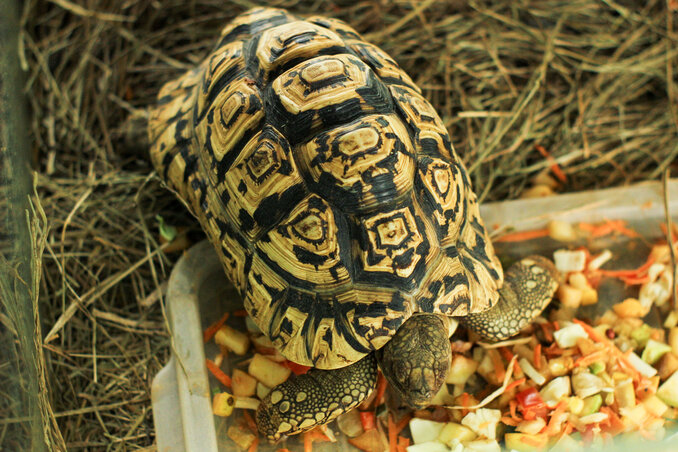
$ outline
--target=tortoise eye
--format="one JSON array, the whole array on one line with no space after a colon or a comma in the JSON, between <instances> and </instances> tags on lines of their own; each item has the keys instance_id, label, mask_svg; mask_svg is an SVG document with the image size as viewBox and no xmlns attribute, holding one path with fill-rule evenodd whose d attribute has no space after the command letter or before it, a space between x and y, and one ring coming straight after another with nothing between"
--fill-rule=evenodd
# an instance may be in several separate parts
<instances>
[{"instance_id":1,"label":"tortoise eye","mask_svg":"<svg viewBox=\"0 0 678 452\"><path fill-rule=\"evenodd\" d=\"M394 371L395 369L395 375L399 383L404 384L402 385L406 384L409 379L410 373L410 369L408 365L403 365L405 364L400 363L400 365L396 365Z\"/></svg>"}]
</instances>

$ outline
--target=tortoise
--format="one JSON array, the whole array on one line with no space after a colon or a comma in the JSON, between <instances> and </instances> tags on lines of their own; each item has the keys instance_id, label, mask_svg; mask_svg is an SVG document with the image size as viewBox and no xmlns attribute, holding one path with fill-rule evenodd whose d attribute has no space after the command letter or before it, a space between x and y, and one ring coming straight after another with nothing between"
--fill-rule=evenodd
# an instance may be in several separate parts
<instances>
[{"instance_id":1,"label":"tortoise","mask_svg":"<svg viewBox=\"0 0 678 452\"><path fill-rule=\"evenodd\" d=\"M258 8L242 13L224 28L213 51L202 63L162 87L149 115L150 154L157 172L197 218L218 253L226 274L242 297L249 315L285 358L313 369L272 389L256 412L259 431L272 441L322 425L360 404L375 388L379 367L395 392L410 407L426 406L445 380L451 357L449 336L456 317L485 339L500 340L515 334L541 313L557 288L557 273L550 260L536 256L521 260L504 273L479 214L478 201L464 165L455 152L444 123L410 77L383 50L367 42L344 21L321 17L300 18L282 9Z\"/></svg>"}]
</instances>

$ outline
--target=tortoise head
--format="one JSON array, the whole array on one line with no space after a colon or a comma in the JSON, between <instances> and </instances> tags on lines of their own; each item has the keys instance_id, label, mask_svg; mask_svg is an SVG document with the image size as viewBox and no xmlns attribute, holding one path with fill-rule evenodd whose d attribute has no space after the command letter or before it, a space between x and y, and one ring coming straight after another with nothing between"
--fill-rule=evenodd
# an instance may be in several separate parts
<instances>
[{"instance_id":1,"label":"tortoise head","mask_svg":"<svg viewBox=\"0 0 678 452\"><path fill-rule=\"evenodd\" d=\"M448 331L447 319L441 316L433 314L419 314L411 317L401 326L391 340L377 352L380 366L384 376L403 402L413 408L418 409L429 405L431 400L438 392L445 380L450 367L451 349Z\"/></svg>"}]
</instances>

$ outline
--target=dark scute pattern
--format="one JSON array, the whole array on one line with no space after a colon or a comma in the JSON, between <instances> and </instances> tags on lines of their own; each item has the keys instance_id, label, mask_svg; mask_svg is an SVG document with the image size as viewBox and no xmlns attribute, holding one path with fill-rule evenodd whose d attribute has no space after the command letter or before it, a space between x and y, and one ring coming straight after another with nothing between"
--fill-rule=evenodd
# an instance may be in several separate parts
<instances>
[{"instance_id":1,"label":"dark scute pattern","mask_svg":"<svg viewBox=\"0 0 678 452\"><path fill-rule=\"evenodd\" d=\"M301 329L301 335L304 339L307 356L312 356L312 349L316 333L323 319L329 318L334 320L333 334L340 336L356 350L362 353L368 353L372 351L356 340L350 326L347 321L349 311L353 310L354 306L349 303L340 303L334 298L325 298L319 295L290 288L285 299L284 303L278 303L271 322L272 330L278 321L285 326L285 311L290 308L295 309L307 315L306 319ZM271 338L274 342L280 336L272 335ZM289 334L292 330L285 331Z\"/></svg>"},{"instance_id":2,"label":"dark scute pattern","mask_svg":"<svg viewBox=\"0 0 678 452\"><path fill-rule=\"evenodd\" d=\"M202 121L205 115L209 110L217 96L234 81L242 77L244 73L244 67L239 64L232 67L226 71L215 81L210 84L205 83L203 86L203 91L209 90L203 110L194 117L194 124L196 125L201 121Z\"/></svg>"},{"instance_id":3,"label":"dark scute pattern","mask_svg":"<svg viewBox=\"0 0 678 452\"><path fill-rule=\"evenodd\" d=\"M245 39L252 35L262 32L270 28L290 22L289 21L289 16L285 14L281 14L279 15L270 17L253 22L249 24L243 24L238 26L222 37L217 43L216 48L218 48L231 42L233 42L239 39Z\"/></svg>"},{"instance_id":4,"label":"dark scute pattern","mask_svg":"<svg viewBox=\"0 0 678 452\"><path fill-rule=\"evenodd\" d=\"M291 211L303 198L306 192L302 183L291 187L284 191L280 196L274 194L264 198L260 203L253 215L254 219L264 230L268 230L276 224L283 215Z\"/></svg>"}]
</instances>

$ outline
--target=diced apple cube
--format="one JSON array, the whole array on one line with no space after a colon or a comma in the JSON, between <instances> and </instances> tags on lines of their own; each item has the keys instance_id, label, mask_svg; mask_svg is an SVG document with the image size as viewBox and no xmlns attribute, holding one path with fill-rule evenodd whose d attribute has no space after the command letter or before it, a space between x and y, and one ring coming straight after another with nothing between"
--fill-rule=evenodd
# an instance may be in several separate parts
<instances>
[{"instance_id":1,"label":"diced apple cube","mask_svg":"<svg viewBox=\"0 0 678 452\"><path fill-rule=\"evenodd\" d=\"M676 355L678 356L678 327L674 327L669 330L668 341L668 345L672 348L672 352Z\"/></svg>"},{"instance_id":2,"label":"diced apple cube","mask_svg":"<svg viewBox=\"0 0 678 452\"><path fill-rule=\"evenodd\" d=\"M364 430L363 431L362 423L360 417L360 412L356 409L347 412L341 415L337 419L337 423L340 431L348 437L353 438L358 436L362 434Z\"/></svg>"},{"instance_id":3,"label":"diced apple cube","mask_svg":"<svg viewBox=\"0 0 678 452\"><path fill-rule=\"evenodd\" d=\"M241 449L246 450L250 448L256 439L256 436L248 429L246 429L236 424L229 427L227 431L227 436L237 444Z\"/></svg>"},{"instance_id":4,"label":"diced apple cube","mask_svg":"<svg viewBox=\"0 0 678 452\"><path fill-rule=\"evenodd\" d=\"M575 346L577 343L577 339L582 338L587 338L588 336L586 332L582 326L576 323L572 323L563 327L553 333L554 338L556 342L560 348L569 348Z\"/></svg>"},{"instance_id":5,"label":"diced apple cube","mask_svg":"<svg viewBox=\"0 0 678 452\"><path fill-rule=\"evenodd\" d=\"M636 299L632 298L628 298L623 301L614 305L613 308L614 312L620 317L625 318L638 318L642 317L646 314L648 310Z\"/></svg>"},{"instance_id":6,"label":"diced apple cube","mask_svg":"<svg viewBox=\"0 0 678 452\"><path fill-rule=\"evenodd\" d=\"M449 422L445 424L438 437L438 441L442 442L451 448L458 442L464 443L473 440L477 437L477 434L467 427L458 423L453 422Z\"/></svg>"},{"instance_id":7,"label":"diced apple cube","mask_svg":"<svg viewBox=\"0 0 678 452\"><path fill-rule=\"evenodd\" d=\"M256 392L257 398L262 399L266 397L270 391L272 389L260 382L257 382Z\"/></svg>"},{"instance_id":8,"label":"diced apple cube","mask_svg":"<svg viewBox=\"0 0 678 452\"><path fill-rule=\"evenodd\" d=\"M216 333L214 337L215 343L225 347L239 355L244 355L247 351L249 347L249 339L247 335L224 324Z\"/></svg>"},{"instance_id":9,"label":"diced apple cube","mask_svg":"<svg viewBox=\"0 0 678 452\"><path fill-rule=\"evenodd\" d=\"M429 405L447 405L453 403L453 397L449 393L448 389L447 384L443 383L437 394L433 397L429 403Z\"/></svg>"},{"instance_id":10,"label":"diced apple cube","mask_svg":"<svg viewBox=\"0 0 678 452\"><path fill-rule=\"evenodd\" d=\"M571 223L560 220L552 220L547 224L547 228L549 232L549 235L552 239L563 242L571 242L577 240L577 234L574 228Z\"/></svg>"},{"instance_id":11,"label":"diced apple cube","mask_svg":"<svg viewBox=\"0 0 678 452\"><path fill-rule=\"evenodd\" d=\"M384 452L389 450L388 442L383 432L379 429L376 428L365 431L360 435L354 438L349 438L348 442L359 449L366 452Z\"/></svg>"},{"instance_id":12,"label":"diced apple cube","mask_svg":"<svg viewBox=\"0 0 678 452\"><path fill-rule=\"evenodd\" d=\"M546 422L543 418L539 417L532 420L526 420L522 421L517 425L516 430L519 432L528 434L532 435L537 434L546 426Z\"/></svg>"},{"instance_id":13,"label":"diced apple cube","mask_svg":"<svg viewBox=\"0 0 678 452\"><path fill-rule=\"evenodd\" d=\"M212 407L213 414L217 416L224 417L230 416L232 414L235 404L235 399L232 395L227 392L222 392L220 393L216 393L213 398Z\"/></svg>"},{"instance_id":14,"label":"diced apple cube","mask_svg":"<svg viewBox=\"0 0 678 452\"><path fill-rule=\"evenodd\" d=\"M255 354L248 367L248 373L265 385L272 388L282 383L288 379L291 373L290 369L268 359L262 355L258 354Z\"/></svg>"},{"instance_id":15,"label":"diced apple cube","mask_svg":"<svg viewBox=\"0 0 678 452\"><path fill-rule=\"evenodd\" d=\"M643 403L647 411L658 417L662 417L666 412L669 408L660 398L655 395L652 395L644 400Z\"/></svg>"},{"instance_id":16,"label":"diced apple cube","mask_svg":"<svg viewBox=\"0 0 678 452\"><path fill-rule=\"evenodd\" d=\"M678 358L673 352L663 355L659 363L658 372L661 380L665 380L671 376L678 368Z\"/></svg>"},{"instance_id":17,"label":"diced apple cube","mask_svg":"<svg viewBox=\"0 0 678 452\"><path fill-rule=\"evenodd\" d=\"M414 444L418 444L437 440L440 433L445 425L445 423L431 421L431 420L417 418L413 418L409 424Z\"/></svg>"},{"instance_id":18,"label":"diced apple cube","mask_svg":"<svg viewBox=\"0 0 678 452\"><path fill-rule=\"evenodd\" d=\"M254 378L239 369L234 369L232 376L232 385L233 395L243 397L249 397L255 394L257 382Z\"/></svg>"},{"instance_id":19,"label":"diced apple cube","mask_svg":"<svg viewBox=\"0 0 678 452\"><path fill-rule=\"evenodd\" d=\"M460 354L455 354L452 359L450 369L446 378L446 383L457 385L457 384L461 385L465 384L468 379L478 368L478 362L475 361Z\"/></svg>"},{"instance_id":20,"label":"diced apple cube","mask_svg":"<svg viewBox=\"0 0 678 452\"><path fill-rule=\"evenodd\" d=\"M656 394L661 400L667 404L672 407L678 407L678 372L674 372L658 389Z\"/></svg>"},{"instance_id":21,"label":"diced apple cube","mask_svg":"<svg viewBox=\"0 0 678 452\"><path fill-rule=\"evenodd\" d=\"M568 284L562 284L558 287L557 294L558 298L563 306L574 309L577 309L581 304L583 294L582 290L579 289Z\"/></svg>"},{"instance_id":22,"label":"diced apple cube","mask_svg":"<svg viewBox=\"0 0 678 452\"><path fill-rule=\"evenodd\" d=\"M569 250L561 249L554 252L554 262L557 270L563 274L571 272L580 272L585 269L586 257L586 253L582 250Z\"/></svg>"},{"instance_id":23,"label":"diced apple cube","mask_svg":"<svg viewBox=\"0 0 678 452\"><path fill-rule=\"evenodd\" d=\"M569 376L562 376L555 378L546 384L540 391L540 395L545 402L550 408L554 408L559 402L571 394L571 382Z\"/></svg>"},{"instance_id":24,"label":"diced apple cube","mask_svg":"<svg viewBox=\"0 0 678 452\"><path fill-rule=\"evenodd\" d=\"M621 381L617 382L614 393L615 394L615 398L620 408L629 408L635 406L636 403L634 386L631 378L628 378Z\"/></svg>"},{"instance_id":25,"label":"diced apple cube","mask_svg":"<svg viewBox=\"0 0 678 452\"><path fill-rule=\"evenodd\" d=\"M570 369L574 366L574 359L570 356L560 356L562 357L553 358L549 360L547 364L549 372L552 376L557 377L564 376L568 374Z\"/></svg>"}]
</instances>

